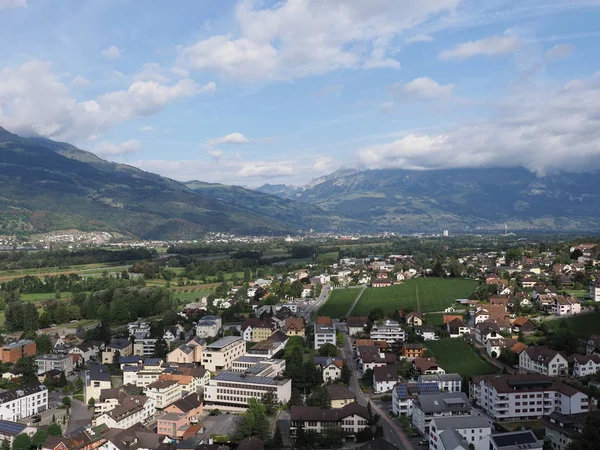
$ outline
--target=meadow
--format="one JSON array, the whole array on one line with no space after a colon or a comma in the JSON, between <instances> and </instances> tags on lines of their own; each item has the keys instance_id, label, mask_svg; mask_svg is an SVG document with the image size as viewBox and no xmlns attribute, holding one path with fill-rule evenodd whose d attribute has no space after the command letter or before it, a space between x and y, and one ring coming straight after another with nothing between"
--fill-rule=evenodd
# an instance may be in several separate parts
<instances>
[{"instance_id":1,"label":"meadow","mask_svg":"<svg viewBox=\"0 0 600 450\"><path fill-rule=\"evenodd\" d=\"M318 315L323 316L328 316L334 318L338 318L346 316L352 304L360 293L362 289L356 288L349 288L347 289L334 289L329 295L328 299L318 311Z\"/></svg>"},{"instance_id":2,"label":"meadow","mask_svg":"<svg viewBox=\"0 0 600 450\"><path fill-rule=\"evenodd\" d=\"M213 289L209 289L203 288L205 289L199 289L184 291L180 291L174 292L173 296L178 299L180 303L189 303L201 300L204 297L210 295L215 291ZM187 289L192 289L191 287Z\"/></svg>"},{"instance_id":3,"label":"meadow","mask_svg":"<svg viewBox=\"0 0 600 450\"><path fill-rule=\"evenodd\" d=\"M431 312L441 312L446 308L455 304L456 299L470 297L477 285L477 281L458 278L415 278L394 286L382 288L367 288L351 313L354 316L367 316L374 308L382 308L385 313L389 315L395 310L408 308L426 313Z\"/></svg>"},{"instance_id":4,"label":"meadow","mask_svg":"<svg viewBox=\"0 0 600 450\"><path fill-rule=\"evenodd\" d=\"M478 354L476 350L460 338L447 338L436 341L426 341L425 344L431 351L440 365L445 369L446 373L457 373L461 375L465 381L470 377L474 375L483 375L497 373L498 369L486 361Z\"/></svg>"},{"instance_id":5,"label":"meadow","mask_svg":"<svg viewBox=\"0 0 600 450\"><path fill-rule=\"evenodd\" d=\"M575 332L580 339L587 340L591 334L600 334L600 311L582 314L570 317L565 319L549 320L545 322L550 329L558 328L563 320L564 320L569 328Z\"/></svg>"}]
</instances>

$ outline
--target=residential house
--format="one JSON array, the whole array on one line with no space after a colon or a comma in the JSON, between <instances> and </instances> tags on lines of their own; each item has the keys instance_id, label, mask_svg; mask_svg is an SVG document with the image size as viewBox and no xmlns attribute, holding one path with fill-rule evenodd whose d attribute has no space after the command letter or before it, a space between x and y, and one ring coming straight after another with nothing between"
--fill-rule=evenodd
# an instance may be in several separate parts
<instances>
[{"instance_id":1,"label":"residential house","mask_svg":"<svg viewBox=\"0 0 600 450\"><path fill-rule=\"evenodd\" d=\"M438 392L460 392L462 389L462 383L463 379L459 374L455 373L447 373L443 374L434 374L420 375L418 379L418 383L435 383L438 387Z\"/></svg>"},{"instance_id":2,"label":"residential house","mask_svg":"<svg viewBox=\"0 0 600 450\"><path fill-rule=\"evenodd\" d=\"M414 332L419 336L424 337L422 338L426 341L431 340L438 340L439 338L438 333L437 335L437 330L435 327L428 325L423 325L414 328Z\"/></svg>"},{"instance_id":3,"label":"residential house","mask_svg":"<svg viewBox=\"0 0 600 450\"><path fill-rule=\"evenodd\" d=\"M433 419L451 416L467 416L472 414L472 407L465 393L461 392L446 393L419 395L413 402L412 425L420 432L425 435L429 432L430 423Z\"/></svg>"},{"instance_id":4,"label":"residential house","mask_svg":"<svg viewBox=\"0 0 600 450\"><path fill-rule=\"evenodd\" d=\"M542 421L545 428L545 440L549 442L551 448L557 450L566 450L572 442L581 439L585 426L586 418L588 414L587 412L575 414L563 414L559 411L555 411L544 417Z\"/></svg>"},{"instance_id":5,"label":"residential house","mask_svg":"<svg viewBox=\"0 0 600 450\"><path fill-rule=\"evenodd\" d=\"M159 449L164 448L161 445L158 434L138 423L124 430L114 428L101 435L95 434L102 438L97 442L104 442L98 447L96 443L92 443L84 447L80 445L70 448L64 449L61 447L52 450L73 450L77 449L90 450L93 448L100 450L136 450Z\"/></svg>"},{"instance_id":6,"label":"residential house","mask_svg":"<svg viewBox=\"0 0 600 450\"><path fill-rule=\"evenodd\" d=\"M476 405L496 420L536 420L557 410L565 414L579 413L587 411L589 403L587 395L572 387L541 374L518 374L516 375L498 375L476 376L472 377L470 383L470 398Z\"/></svg>"},{"instance_id":7,"label":"residential house","mask_svg":"<svg viewBox=\"0 0 600 450\"><path fill-rule=\"evenodd\" d=\"M521 280L522 287L527 289L528 288L532 288L537 284L539 280L535 278L531 277L526 277Z\"/></svg>"},{"instance_id":8,"label":"residential house","mask_svg":"<svg viewBox=\"0 0 600 450\"><path fill-rule=\"evenodd\" d=\"M141 396L135 396L126 399L121 403L117 405L111 410L101 413L95 420L95 425L100 425L104 424L110 428L126 429L138 423L143 423L153 417L155 412L154 401L152 398Z\"/></svg>"},{"instance_id":9,"label":"residential house","mask_svg":"<svg viewBox=\"0 0 600 450\"><path fill-rule=\"evenodd\" d=\"M341 408L347 405L356 401L356 396L349 388L336 384L325 386L331 399L331 404L332 408Z\"/></svg>"},{"instance_id":10,"label":"residential house","mask_svg":"<svg viewBox=\"0 0 600 450\"><path fill-rule=\"evenodd\" d=\"M456 318L446 324L446 328L451 338L455 338L463 336L465 334L470 334L470 328L464 323L462 319Z\"/></svg>"},{"instance_id":11,"label":"residential house","mask_svg":"<svg viewBox=\"0 0 600 450\"><path fill-rule=\"evenodd\" d=\"M305 324L303 318L286 318L284 323L283 330L286 334L286 335L291 337L294 336L298 336L305 337Z\"/></svg>"},{"instance_id":12,"label":"residential house","mask_svg":"<svg viewBox=\"0 0 600 450\"><path fill-rule=\"evenodd\" d=\"M277 329L273 321L269 319L263 320L256 318L250 318L242 322L241 328L244 341L251 342L260 342L269 338L273 332Z\"/></svg>"},{"instance_id":13,"label":"residential house","mask_svg":"<svg viewBox=\"0 0 600 450\"><path fill-rule=\"evenodd\" d=\"M11 449L15 437L20 434L26 434L32 436L37 430L36 428L27 425L12 421L4 420L0 420L0 441L4 442L6 440L11 447Z\"/></svg>"},{"instance_id":14,"label":"residential house","mask_svg":"<svg viewBox=\"0 0 600 450\"><path fill-rule=\"evenodd\" d=\"M222 318L219 316L208 315L203 317L197 322L196 327L196 336L202 338L209 338L216 337L219 333L222 327Z\"/></svg>"},{"instance_id":15,"label":"residential house","mask_svg":"<svg viewBox=\"0 0 600 450\"><path fill-rule=\"evenodd\" d=\"M370 324L370 320L366 317L354 317L350 316L352 317L348 317L346 322L349 336L354 336L358 334L362 334L366 332Z\"/></svg>"},{"instance_id":16,"label":"residential house","mask_svg":"<svg viewBox=\"0 0 600 450\"><path fill-rule=\"evenodd\" d=\"M202 355L202 364L206 370L213 372L220 370L227 370L231 368L233 361L244 354L246 349L246 343L241 337L231 336L227 336L207 346Z\"/></svg>"},{"instance_id":17,"label":"residential house","mask_svg":"<svg viewBox=\"0 0 600 450\"><path fill-rule=\"evenodd\" d=\"M102 390L111 388L111 379L110 372L107 366L103 365L91 365L85 373L84 394L84 401L87 405L91 398L97 401L100 397Z\"/></svg>"},{"instance_id":18,"label":"residential house","mask_svg":"<svg viewBox=\"0 0 600 450\"><path fill-rule=\"evenodd\" d=\"M591 300L596 302L600 302L600 276L596 275L596 279L591 282L589 286L589 295Z\"/></svg>"},{"instance_id":19,"label":"residential house","mask_svg":"<svg viewBox=\"0 0 600 450\"><path fill-rule=\"evenodd\" d=\"M162 436L167 436L174 439L181 439L188 428L192 425L198 423L203 410L203 405L202 398L197 394L192 394L177 401L165 409L166 414L159 417L157 421L157 433Z\"/></svg>"},{"instance_id":20,"label":"residential house","mask_svg":"<svg viewBox=\"0 0 600 450\"><path fill-rule=\"evenodd\" d=\"M400 326L399 322L390 320L385 320L382 325L374 325L371 329L370 334L370 338L374 340L378 340L383 341L390 343L399 343L403 342L406 338L406 332Z\"/></svg>"},{"instance_id":21,"label":"residential house","mask_svg":"<svg viewBox=\"0 0 600 450\"><path fill-rule=\"evenodd\" d=\"M359 347L357 349L359 366L363 373L369 369L374 370L376 367L395 366L397 362L397 356L392 353L383 353L376 347Z\"/></svg>"},{"instance_id":22,"label":"residential house","mask_svg":"<svg viewBox=\"0 0 600 450\"><path fill-rule=\"evenodd\" d=\"M84 341L83 343L73 346L68 350L67 354L74 355L79 355L80 359L85 363L97 359L105 348L105 343L100 341Z\"/></svg>"},{"instance_id":23,"label":"residential house","mask_svg":"<svg viewBox=\"0 0 600 450\"><path fill-rule=\"evenodd\" d=\"M165 340L169 345L176 341L180 339L181 334L185 331L184 330L183 326L182 326L178 324L172 326L165 329L163 336L163 340Z\"/></svg>"},{"instance_id":24,"label":"residential house","mask_svg":"<svg viewBox=\"0 0 600 450\"><path fill-rule=\"evenodd\" d=\"M600 354L583 355L579 355L575 354L577 355L573 355L568 359L573 362L572 375L574 377L582 377L595 374L600 370Z\"/></svg>"},{"instance_id":25,"label":"residential house","mask_svg":"<svg viewBox=\"0 0 600 450\"><path fill-rule=\"evenodd\" d=\"M392 391L392 412L397 415L401 415L411 417L413 411L412 406L414 401L418 395L431 394L435 394L439 393L439 388L437 384L433 383L412 383L400 382L395 385Z\"/></svg>"},{"instance_id":26,"label":"residential house","mask_svg":"<svg viewBox=\"0 0 600 450\"><path fill-rule=\"evenodd\" d=\"M404 358L411 359L422 357L424 353L425 349L423 345L419 343L413 344L403 343L402 348L402 355Z\"/></svg>"},{"instance_id":27,"label":"residential house","mask_svg":"<svg viewBox=\"0 0 600 450\"><path fill-rule=\"evenodd\" d=\"M512 320L512 333L519 333L528 334L533 332L537 329L535 325L528 317L518 317Z\"/></svg>"},{"instance_id":28,"label":"residential house","mask_svg":"<svg viewBox=\"0 0 600 450\"><path fill-rule=\"evenodd\" d=\"M490 435L482 439L480 448L488 450L519 450L523 449L532 450L542 450L544 446L542 441L538 441L532 430L522 430L504 433L498 433Z\"/></svg>"},{"instance_id":29,"label":"residential house","mask_svg":"<svg viewBox=\"0 0 600 450\"><path fill-rule=\"evenodd\" d=\"M415 370L418 374L444 374L445 370L441 367L439 365L435 358L415 358L413 361L413 366Z\"/></svg>"},{"instance_id":30,"label":"residential house","mask_svg":"<svg viewBox=\"0 0 600 450\"><path fill-rule=\"evenodd\" d=\"M490 421L486 416L474 416L440 417L432 419L429 426L429 435L430 449L438 450L442 447L448 450L456 450L456 446L447 444L456 438L451 434L456 433L467 442L465 449L469 449L468 444L472 444L476 448L480 448L481 441L492 433L492 425Z\"/></svg>"},{"instance_id":31,"label":"residential house","mask_svg":"<svg viewBox=\"0 0 600 450\"><path fill-rule=\"evenodd\" d=\"M289 339L289 338L285 333L280 330L273 333L269 338L256 344L250 349L247 352L247 354L252 355L261 355L270 357L274 356L284 349Z\"/></svg>"},{"instance_id":32,"label":"residential house","mask_svg":"<svg viewBox=\"0 0 600 450\"><path fill-rule=\"evenodd\" d=\"M127 339L116 339L107 344L102 354L102 364L109 364L113 363L115 355L117 354L122 357L125 356L131 356L133 353L133 345L131 341Z\"/></svg>"},{"instance_id":33,"label":"residential house","mask_svg":"<svg viewBox=\"0 0 600 450\"><path fill-rule=\"evenodd\" d=\"M181 345L167 354L167 362L183 364L190 364L195 363L200 364L202 361L202 353L207 345L205 340L199 337L195 337L187 343Z\"/></svg>"},{"instance_id":34,"label":"residential house","mask_svg":"<svg viewBox=\"0 0 600 450\"><path fill-rule=\"evenodd\" d=\"M476 325L475 330L475 337L478 342L485 345L490 338L495 339L501 337L500 332L500 328L495 322L491 321L486 321Z\"/></svg>"},{"instance_id":35,"label":"residential house","mask_svg":"<svg viewBox=\"0 0 600 450\"><path fill-rule=\"evenodd\" d=\"M551 310L555 315L560 316L564 316L573 315L581 313L581 303L577 298L569 296L558 295L553 297L553 301L551 305Z\"/></svg>"},{"instance_id":36,"label":"residential house","mask_svg":"<svg viewBox=\"0 0 600 450\"><path fill-rule=\"evenodd\" d=\"M34 341L30 340L19 340L19 341L8 344L3 345L0 349L0 361L4 363L9 363L11 364L17 362L20 358L24 357L33 356L36 354L36 345Z\"/></svg>"},{"instance_id":37,"label":"residential house","mask_svg":"<svg viewBox=\"0 0 600 450\"><path fill-rule=\"evenodd\" d=\"M327 383L336 381L340 379L342 373L342 369L344 365L344 359L340 357L314 357L313 361L319 368L321 372L323 380L323 383Z\"/></svg>"},{"instance_id":38,"label":"residential house","mask_svg":"<svg viewBox=\"0 0 600 450\"><path fill-rule=\"evenodd\" d=\"M415 326L419 326L423 325L423 316L421 312L419 311L415 311L407 314L405 318L406 322L406 324L414 327Z\"/></svg>"},{"instance_id":39,"label":"residential house","mask_svg":"<svg viewBox=\"0 0 600 450\"><path fill-rule=\"evenodd\" d=\"M182 397L182 391L181 386L176 380L168 379L160 379L145 387L144 393L148 397L154 400L156 409L164 409L175 402Z\"/></svg>"},{"instance_id":40,"label":"residential house","mask_svg":"<svg viewBox=\"0 0 600 450\"><path fill-rule=\"evenodd\" d=\"M567 357L562 353L543 346L531 346L523 350L519 355L519 370L525 372L531 372L540 373L549 376L564 376L568 375L568 364Z\"/></svg>"},{"instance_id":41,"label":"residential house","mask_svg":"<svg viewBox=\"0 0 600 450\"><path fill-rule=\"evenodd\" d=\"M393 285L394 283L393 281L386 278L376 278L371 281L371 287L376 288L388 287Z\"/></svg>"},{"instance_id":42,"label":"residential house","mask_svg":"<svg viewBox=\"0 0 600 450\"><path fill-rule=\"evenodd\" d=\"M592 335L586 342L586 353L587 355L594 354L600 354L600 335Z\"/></svg>"},{"instance_id":43,"label":"residential house","mask_svg":"<svg viewBox=\"0 0 600 450\"><path fill-rule=\"evenodd\" d=\"M302 425L304 431L313 431L320 434L324 433L330 427L338 427L345 433L348 438L353 437L359 432L368 427L369 415L367 408L356 403L352 403L338 409L322 409L318 407L303 406L291 408L290 439L295 442L298 428Z\"/></svg>"},{"instance_id":44,"label":"residential house","mask_svg":"<svg viewBox=\"0 0 600 450\"><path fill-rule=\"evenodd\" d=\"M399 377L395 366L386 366L384 367L376 367L373 371L373 388L375 393L383 393L391 391L395 384L399 381Z\"/></svg>"}]
</instances>

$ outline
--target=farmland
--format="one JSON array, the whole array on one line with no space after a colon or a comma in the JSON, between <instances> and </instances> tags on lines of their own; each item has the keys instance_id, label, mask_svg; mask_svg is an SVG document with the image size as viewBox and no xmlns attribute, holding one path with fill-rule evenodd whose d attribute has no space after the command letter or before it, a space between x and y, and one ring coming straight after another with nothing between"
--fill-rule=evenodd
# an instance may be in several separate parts
<instances>
[{"instance_id":1,"label":"farmland","mask_svg":"<svg viewBox=\"0 0 600 450\"><path fill-rule=\"evenodd\" d=\"M332 317L333 318L337 318L346 316L352 304L360 293L362 289L355 288L350 289L334 289L330 294L326 302L319 310L319 315Z\"/></svg>"},{"instance_id":2,"label":"farmland","mask_svg":"<svg viewBox=\"0 0 600 450\"><path fill-rule=\"evenodd\" d=\"M445 369L446 373L458 373L466 380L473 375L482 375L495 373L499 370L490 364L477 354L476 350L471 347L464 340L457 338L447 338L437 341L426 341L425 344L431 351L440 365Z\"/></svg>"},{"instance_id":3,"label":"farmland","mask_svg":"<svg viewBox=\"0 0 600 450\"><path fill-rule=\"evenodd\" d=\"M559 327L562 321L563 320L565 321L569 329L573 330L577 335L581 339L587 340L591 334L599 334L600 328L600 312L596 312L581 314L564 319L555 320L550 320L545 322L548 326L551 329Z\"/></svg>"},{"instance_id":4,"label":"farmland","mask_svg":"<svg viewBox=\"0 0 600 450\"><path fill-rule=\"evenodd\" d=\"M385 313L389 315L395 310L407 308L424 312L439 312L454 304L457 298L466 298L472 294L477 285L476 281L457 278L416 278L394 286L382 288L367 288L352 312L356 316L367 316L374 308L382 308Z\"/></svg>"}]
</instances>

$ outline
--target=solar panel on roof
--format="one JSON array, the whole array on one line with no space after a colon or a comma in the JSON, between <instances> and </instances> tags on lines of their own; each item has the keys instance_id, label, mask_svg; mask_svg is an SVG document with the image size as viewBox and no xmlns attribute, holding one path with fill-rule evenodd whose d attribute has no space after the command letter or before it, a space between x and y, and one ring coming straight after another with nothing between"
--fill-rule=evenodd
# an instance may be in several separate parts
<instances>
[{"instance_id":1,"label":"solar panel on roof","mask_svg":"<svg viewBox=\"0 0 600 450\"><path fill-rule=\"evenodd\" d=\"M417 385L419 393L422 394L436 394L440 392L439 387L437 383L418 383Z\"/></svg>"},{"instance_id":2,"label":"solar panel on roof","mask_svg":"<svg viewBox=\"0 0 600 450\"><path fill-rule=\"evenodd\" d=\"M22 432L26 427L25 425L14 422L4 420L0 420L0 433L8 435L16 435Z\"/></svg>"}]
</instances>

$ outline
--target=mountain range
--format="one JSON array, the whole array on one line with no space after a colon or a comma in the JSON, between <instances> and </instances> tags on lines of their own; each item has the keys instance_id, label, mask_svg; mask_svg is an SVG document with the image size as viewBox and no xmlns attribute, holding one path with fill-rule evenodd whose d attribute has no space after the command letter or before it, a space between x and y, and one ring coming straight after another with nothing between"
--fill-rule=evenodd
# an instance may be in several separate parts
<instances>
[{"instance_id":1,"label":"mountain range","mask_svg":"<svg viewBox=\"0 0 600 450\"><path fill-rule=\"evenodd\" d=\"M316 179L304 186L264 185L256 190L199 181L179 182L126 165L107 161L71 145L40 138L23 138L0 128L0 234L31 233L70 229L110 231L144 239L191 239L210 231L243 234L284 234L313 229L317 231L356 231L437 232L446 229L456 232L503 230L505 222L511 230L565 231L596 231L600 226L600 177L598 173L591 174L559 173L544 177L537 177L525 169L489 168L416 171L398 169L372 170L343 169Z\"/></svg>"}]
</instances>

